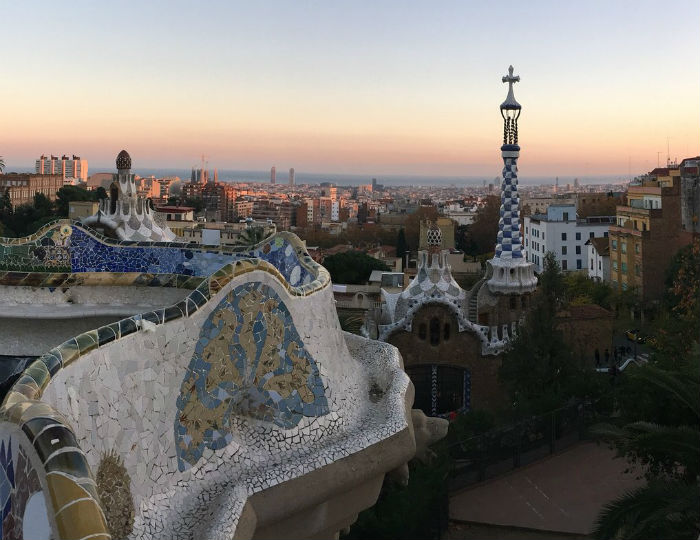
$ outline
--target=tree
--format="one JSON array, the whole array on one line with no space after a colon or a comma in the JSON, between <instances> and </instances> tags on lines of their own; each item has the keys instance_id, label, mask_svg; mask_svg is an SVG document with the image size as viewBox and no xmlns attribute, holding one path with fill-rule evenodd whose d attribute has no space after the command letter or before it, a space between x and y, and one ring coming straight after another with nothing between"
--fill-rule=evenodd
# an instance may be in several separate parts
<instances>
[{"instance_id":1,"label":"tree","mask_svg":"<svg viewBox=\"0 0 700 540\"><path fill-rule=\"evenodd\" d=\"M238 236L235 241L235 245L239 245L252 246L256 245L262 241L265 237L265 231L264 227L258 226L250 226L243 230Z\"/></svg>"},{"instance_id":2,"label":"tree","mask_svg":"<svg viewBox=\"0 0 700 540\"><path fill-rule=\"evenodd\" d=\"M565 341L562 333L557 327L556 314L563 301L563 275L552 253L547 253L544 259L544 269L540 277L540 294L535 297L532 310L528 315L526 322L521 326L510 350L504 355L499 375L501 380L509 390L514 408L519 413L537 414L549 411L561 406L576 393L585 392L578 383L583 371L572 360L572 351Z\"/></svg>"},{"instance_id":3,"label":"tree","mask_svg":"<svg viewBox=\"0 0 700 540\"><path fill-rule=\"evenodd\" d=\"M96 196L97 200L107 199L109 197L105 188L101 186L99 186L95 191Z\"/></svg>"},{"instance_id":4,"label":"tree","mask_svg":"<svg viewBox=\"0 0 700 540\"><path fill-rule=\"evenodd\" d=\"M167 201L167 205L172 206L185 206L194 208L194 213L197 214L204 209L204 202L202 198L196 197L192 198L188 197L184 198L180 197L174 197L170 196Z\"/></svg>"},{"instance_id":5,"label":"tree","mask_svg":"<svg viewBox=\"0 0 700 540\"><path fill-rule=\"evenodd\" d=\"M87 190L77 186L68 185L60 188L57 192L56 207L58 217L68 217L69 211L69 203L73 201L91 201L96 200L96 196L94 192L87 191Z\"/></svg>"},{"instance_id":6,"label":"tree","mask_svg":"<svg viewBox=\"0 0 700 540\"><path fill-rule=\"evenodd\" d=\"M579 304L591 303L596 304L606 309L610 309L613 301L613 295L611 287L606 283L600 281L596 281L590 278L583 273L579 272L572 272L564 275L565 293L567 301L573 304Z\"/></svg>"},{"instance_id":7,"label":"tree","mask_svg":"<svg viewBox=\"0 0 700 540\"><path fill-rule=\"evenodd\" d=\"M684 247L672 258L666 277L667 292L664 299L662 311L655 326L654 342L656 349L653 360L667 369L678 369L684 365L693 345L697 339L700 326L700 237L695 236L690 244Z\"/></svg>"},{"instance_id":8,"label":"tree","mask_svg":"<svg viewBox=\"0 0 700 540\"><path fill-rule=\"evenodd\" d=\"M326 257L323 262L323 266L328 270L334 283L351 284L363 284L368 280L373 270L390 271L389 267L379 260L358 251L349 251L344 253L340 253Z\"/></svg>"},{"instance_id":9,"label":"tree","mask_svg":"<svg viewBox=\"0 0 700 540\"><path fill-rule=\"evenodd\" d=\"M492 252L494 251L498 230L498 226L500 215L500 197L492 195L486 198L486 203L478 210L473 223L468 226L466 236L463 242L465 249L465 253L476 256Z\"/></svg>"},{"instance_id":10,"label":"tree","mask_svg":"<svg viewBox=\"0 0 700 540\"><path fill-rule=\"evenodd\" d=\"M561 307L565 299L565 286L564 277L558 262L554 253L550 251L545 254L543 261L543 271L539 277L540 290L550 309L553 311Z\"/></svg>"},{"instance_id":11,"label":"tree","mask_svg":"<svg viewBox=\"0 0 700 540\"><path fill-rule=\"evenodd\" d=\"M697 330L700 319L700 240L696 237L691 245L680 250L671 263L667 280L670 289L665 301L655 350L648 364L625 373L618 391L618 423L595 425L590 432L617 448L618 454L634 466L642 469L646 485L607 504L599 515L594 535L598 538L697 538L700 531L700 490L698 482L700 471L700 347Z\"/></svg>"},{"instance_id":12,"label":"tree","mask_svg":"<svg viewBox=\"0 0 700 540\"><path fill-rule=\"evenodd\" d=\"M658 403L656 409L643 409L649 416L639 416L640 409L635 420L620 427L609 424L600 424L590 429L592 433L615 447L619 456L624 457L632 464L642 468L647 484L605 505L597 520L594 536L599 539L624 538L696 539L700 531L700 489L698 479L700 468L700 349L695 342L688 367L678 371L670 371L652 365L639 368L629 376L646 394L665 395L667 403ZM670 405L677 413L662 423L655 422L658 408Z\"/></svg>"},{"instance_id":13,"label":"tree","mask_svg":"<svg viewBox=\"0 0 700 540\"><path fill-rule=\"evenodd\" d=\"M400 229L397 237L396 246L396 256L403 260L408 250L408 246L406 240L404 228Z\"/></svg>"},{"instance_id":14,"label":"tree","mask_svg":"<svg viewBox=\"0 0 700 540\"><path fill-rule=\"evenodd\" d=\"M420 223L426 220L435 221L438 217L438 212L436 206L421 206L413 213L408 216L405 223L405 233L406 239L409 249L414 251L418 249L419 245Z\"/></svg>"},{"instance_id":15,"label":"tree","mask_svg":"<svg viewBox=\"0 0 700 540\"><path fill-rule=\"evenodd\" d=\"M4 218L8 214L12 214L12 205L9 190L7 187L2 194L2 197L0 197L0 218Z\"/></svg>"},{"instance_id":16,"label":"tree","mask_svg":"<svg viewBox=\"0 0 700 540\"><path fill-rule=\"evenodd\" d=\"M40 192L36 192L33 199L33 205L38 217L45 217L53 215L54 204L47 196Z\"/></svg>"},{"instance_id":17,"label":"tree","mask_svg":"<svg viewBox=\"0 0 700 540\"><path fill-rule=\"evenodd\" d=\"M5 166L5 164L4 160L1 155L0 158L0 173L4 172Z\"/></svg>"}]
</instances>

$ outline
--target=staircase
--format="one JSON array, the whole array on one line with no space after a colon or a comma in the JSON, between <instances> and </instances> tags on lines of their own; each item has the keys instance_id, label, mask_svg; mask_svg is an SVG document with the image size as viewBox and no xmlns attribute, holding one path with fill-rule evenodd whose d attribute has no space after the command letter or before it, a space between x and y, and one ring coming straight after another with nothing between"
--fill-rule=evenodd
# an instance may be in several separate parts
<instances>
[{"instance_id":1,"label":"staircase","mask_svg":"<svg viewBox=\"0 0 700 540\"><path fill-rule=\"evenodd\" d=\"M477 324L477 311L478 303L477 299L479 291L486 281L486 278L483 278L477 282L473 288L471 295L468 302L468 318L470 322Z\"/></svg>"}]
</instances>

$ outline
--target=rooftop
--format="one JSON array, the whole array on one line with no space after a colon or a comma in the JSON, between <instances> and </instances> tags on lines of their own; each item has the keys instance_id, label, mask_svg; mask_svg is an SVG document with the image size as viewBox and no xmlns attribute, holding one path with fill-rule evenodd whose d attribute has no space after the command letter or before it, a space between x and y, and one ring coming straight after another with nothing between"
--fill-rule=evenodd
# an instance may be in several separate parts
<instances>
[{"instance_id":1,"label":"rooftop","mask_svg":"<svg viewBox=\"0 0 700 540\"><path fill-rule=\"evenodd\" d=\"M602 256L606 256L609 255L609 242L608 238L602 237L595 237L589 239L586 243L586 245L593 245L597 253Z\"/></svg>"}]
</instances>

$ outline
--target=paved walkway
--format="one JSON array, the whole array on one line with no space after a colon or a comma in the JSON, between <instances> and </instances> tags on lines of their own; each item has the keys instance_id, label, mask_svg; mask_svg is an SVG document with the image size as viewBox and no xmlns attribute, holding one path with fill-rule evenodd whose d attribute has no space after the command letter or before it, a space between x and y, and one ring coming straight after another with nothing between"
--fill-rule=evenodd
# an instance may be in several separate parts
<instances>
[{"instance_id":1,"label":"paved walkway","mask_svg":"<svg viewBox=\"0 0 700 540\"><path fill-rule=\"evenodd\" d=\"M644 480L636 480L634 474L624 474L627 464L623 459L614 459L614 452L606 447L587 442L577 445L561 453L511 472L505 475L468 488L452 496L450 500L450 520L585 535L590 534L597 515L603 504L642 484Z\"/></svg>"}]
</instances>

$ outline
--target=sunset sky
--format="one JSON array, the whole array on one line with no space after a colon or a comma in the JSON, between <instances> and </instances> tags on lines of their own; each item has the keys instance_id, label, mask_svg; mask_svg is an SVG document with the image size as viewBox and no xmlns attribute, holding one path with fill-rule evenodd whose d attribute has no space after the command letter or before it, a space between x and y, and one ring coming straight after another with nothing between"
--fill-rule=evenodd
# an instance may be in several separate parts
<instances>
[{"instance_id":1,"label":"sunset sky","mask_svg":"<svg viewBox=\"0 0 700 540\"><path fill-rule=\"evenodd\" d=\"M254 170L295 167L300 172L492 176L500 171L501 120L498 109L508 89L500 80L511 63L521 78L514 92L523 109L520 121L521 173L531 175L568 175L637 174L656 166L658 151L664 163L668 137L672 159L700 154L700 4L697 0L645 1L423 1L168 2L6 2L3 7L0 136L0 152L8 166L29 167L41 153L75 153L89 160L91 170L113 166L114 155L124 147L141 167L191 167L206 153L211 167Z\"/></svg>"}]
</instances>

